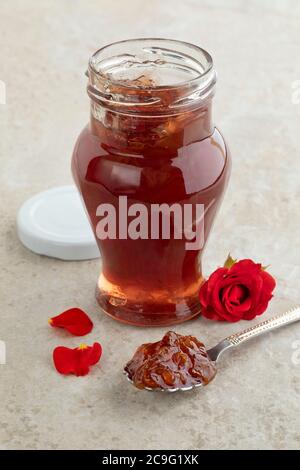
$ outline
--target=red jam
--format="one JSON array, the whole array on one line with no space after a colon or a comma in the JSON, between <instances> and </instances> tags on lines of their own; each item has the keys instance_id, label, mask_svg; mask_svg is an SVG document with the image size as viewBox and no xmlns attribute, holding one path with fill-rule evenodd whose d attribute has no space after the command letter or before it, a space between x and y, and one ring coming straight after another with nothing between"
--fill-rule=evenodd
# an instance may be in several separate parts
<instances>
[{"instance_id":1,"label":"red jam","mask_svg":"<svg viewBox=\"0 0 300 470\"><path fill-rule=\"evenodd\" d=\"M148 388L155 389L165 389L182 388L192 386L199 384L206 385L216 376L216 366L209 358L204 345L196 338L192 336L185 336L169 331L159 342L143 344L139 347L132 358L124 368L129 377L137 388L142 389Z\"/></svg>"},{"instance_id":2,"label":"red jam","mask_svg":"<svg viewBox=\"0 0 300 470\"><path fill-rule=\"evenodd\" d=\"M206 90L206 99L199 99L199 87L193 90L196 80L172 86L155 86L156 81L140 73L135 79L114 81L102 65L100 58L111 51L124 61L133 60L127 50L134 41L125 42L120 45L112 45L95 55L95 61L100 63L98 74L93 64L89 69L89 94L91 98L91 121L79 137L74 150L72 166L74 178L84 201L102 255L102 269L97 288L97 299L103 310L117 320L141 326L168 325L183 322L199 314L200 310L198 294L202 282L201 261L202 252L228 181L230 170L230 159L223 137L213 124L211 98L213 91ZM174 204L204 207L204 244L199 248L187 249L185 239L163 238L160 231L158 239L139 237L135 239L121 237L100 240L97 236L97 228L100 218L96 211L100 204L111 204L118 212L119 198L127 196L128 208L138 203L144 205L150 215L152 205L164 204L170 206ZM165 63L160 66L156 60L151 70L158 73L169 73L167 79L171 79L176 72L176 60L181 60L177 70L183 73L187 55L195 53L193 47L182 46L176 41L167 41L162 49L161 40L140 40L145 43L143 55L150 55L145 66L148 70L152 59L151 50L156 51L160 46ZM126 70L135 71L136 62L132 62ZM179 51L173 52L174 47L183 48L182 61ZM191 228L196 228L196 216L194 212ZM175 229L175 221L171 218L171 234ZM171 63L170 70L166 67L168 59ZM188 63L186 70L192 70Z\"/></svg>"}]
</instances>

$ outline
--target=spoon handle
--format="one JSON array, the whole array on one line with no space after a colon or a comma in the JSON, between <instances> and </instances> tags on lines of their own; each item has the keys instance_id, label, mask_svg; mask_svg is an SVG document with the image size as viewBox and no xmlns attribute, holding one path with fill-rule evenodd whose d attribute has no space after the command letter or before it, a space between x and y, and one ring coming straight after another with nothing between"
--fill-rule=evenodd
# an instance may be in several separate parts
<instances>
[{"instance_id":1,"label":"spoon handle","mask_svg":"<svg viewBox=\"0 0 300 470\"><path fill-rule=\"evenodd\" d=\"M243 331L232 335L226 338L225 341L227 341L233 346L238 345L247 340L280 327L300 320L300 308L297 307L290 310L285 313L271 318L267 320L249 328Z\"/></svg>"}]
</instances>

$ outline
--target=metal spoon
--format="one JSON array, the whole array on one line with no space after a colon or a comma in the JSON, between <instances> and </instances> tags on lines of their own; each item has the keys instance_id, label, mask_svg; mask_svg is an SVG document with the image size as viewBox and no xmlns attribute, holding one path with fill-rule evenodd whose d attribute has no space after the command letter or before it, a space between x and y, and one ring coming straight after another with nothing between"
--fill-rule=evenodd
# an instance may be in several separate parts
<instances>
[{"instance_id":1,"label":"metal spoon","mask_svg":"<svg viewBox=\"0 0 300 470\"><path fill-rule=\"evenodd\" d=\"M232 335L224 339L215 346L207 351L208 356L213 362L217 362L222 353L226 350L237 346L250 339L278 328L300 320L300 307L296 307L283 314L276 316L240 332ZM200 383L195 385L186 387L170 388L166 389L160 388L145 388L146 390L153 391L160 391L172 393L178 391L188 391L203 385ZM129 377L127 371L123 370L124 373L129 381L133 384L133 382Z\"/></svg>"}]
</instances>

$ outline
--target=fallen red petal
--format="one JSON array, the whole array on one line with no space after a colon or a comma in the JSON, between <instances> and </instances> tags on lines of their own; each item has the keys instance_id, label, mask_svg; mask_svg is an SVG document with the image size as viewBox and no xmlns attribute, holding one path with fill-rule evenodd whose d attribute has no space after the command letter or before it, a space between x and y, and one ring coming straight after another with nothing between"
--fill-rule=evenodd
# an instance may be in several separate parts
<instances>
[{"instance_id":1,"label":"fallen red petal","mask_svg":"<svg viewBox=\"0 0 300 470\"><path fill-rule=\"evenodd\" d=\"M99 361L102 354L102 348L99 343L95 342L92 346L82 344L78 347L73 349L61 346L56 347L53 352L53 359L56 370L60 373L65 375L72 374L79 376L83 376L89 374L90 366L94 365Z\"/></svg>"},{"instance_id":2,"label":"fallen red petal","mask_svg":"<svg viewBox=\"0 0 300 470\"><path fill-rule=\"evenodd\" d=\"M93 329L93 324L91 320L87 314L82 310L78 308L72 308L56 316L49 319L49 323L52 327L56 327L63 328L70 332L72 334L76 336L83 336L89 333Z\"/></svg>"},{"instance_id":3,"label":"fallen red petal","mask_svg":"<svg viewBox=\"0 0 300 470\"><path fill-rule=\"evenodd\" d=\"M53 358L54 364L56 368L59 373L67 375L68 374L74 373L76 366L76 357L74 353L74 350L66 347L61 346L54 348L53 354Z\"/></svg>"}]
</instances>

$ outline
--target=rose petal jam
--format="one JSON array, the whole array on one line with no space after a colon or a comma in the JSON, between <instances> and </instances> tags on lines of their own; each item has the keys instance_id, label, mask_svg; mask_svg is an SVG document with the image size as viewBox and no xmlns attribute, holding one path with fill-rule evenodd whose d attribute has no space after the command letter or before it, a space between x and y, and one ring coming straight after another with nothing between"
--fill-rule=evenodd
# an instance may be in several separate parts
<instances>
[{"instance_id":1,"label":"rose petal jam","mask_svg":"<svg viewBox=\"0 0 300 470\"><path fill-rule=\"evenodd\" d=\"M102 256L102 270L97 287L97 300L104 311L117 320L136 325L156 326L184 322L200 313L198 293L203 280L201 269L201 256L228 181L230 167L229 154L222 136L212 122L212 98L215 82L215 74L209 54L195 46L175 41L144 39L116 43L96 52L90 61L88 92L91 99L91 122L81 133L74 149L72 165L74 178L83 199ZM153 209L160 207L161 211L154 225ZM169 227L164 225L164 214L169 215ZM190 233L200 240L193 244Z\"/></svg>"},{"instance_id":2,"label":"rose petal jam","mask_svg":"<svg viewBox=\"0 0 300 470\"><path fill-rule=\"evenodd\" d=\"M169 330L159 342L144 344L139 347L132 358L127 364L124 369L130 379L137 388L142 389L148 388L153 389L166 389L183 388L198 385L207 385L216 375L216 366L209 358L204 345L196 338L192 336L184 336Z\"/></svg>"}]
</instances>

